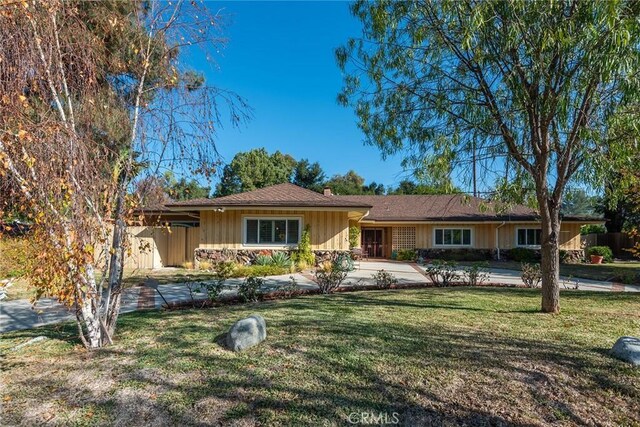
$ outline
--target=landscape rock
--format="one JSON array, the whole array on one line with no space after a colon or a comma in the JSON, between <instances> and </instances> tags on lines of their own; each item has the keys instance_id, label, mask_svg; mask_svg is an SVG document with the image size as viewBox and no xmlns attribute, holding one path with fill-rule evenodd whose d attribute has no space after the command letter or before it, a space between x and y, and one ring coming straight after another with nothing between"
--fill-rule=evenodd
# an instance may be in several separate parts
<instances>
[{"instance_id":1,"label":"landscape rock","mask_svg":"<svg viewBox=\"0 0 640 427\"><path fill-rule=\"evenodd\" d=\"M611 354L615 357L626 362L628 362L636 366L640 366L640 338L635 337L623 336L618 339L611 350Z\"/></svg>"},{"instance_id":2,"label":"landscape rock","mask_svg":"<svg viewBox=\"0 0 640 427\"><path fill-rule=\"evenodd\" d=\"M266 324L264 318L259 315L255 314L238 321L231 327L225 338L225 346L232 351L240 351L254 346L260 343L266 339Z\"/></svg>"}]
</instances>

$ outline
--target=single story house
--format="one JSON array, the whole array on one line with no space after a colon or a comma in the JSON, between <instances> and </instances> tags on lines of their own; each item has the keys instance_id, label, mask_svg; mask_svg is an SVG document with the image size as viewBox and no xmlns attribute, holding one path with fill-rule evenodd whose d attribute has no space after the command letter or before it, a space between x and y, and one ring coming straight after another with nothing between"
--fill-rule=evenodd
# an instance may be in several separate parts
<instances>
[{"instance_id":1,"label":"single story house","mask_svg":"<svg viewBox=\"0 0 640 427\"><path fill-rule=\"evenodd\" d=\"M188 220L199 227L199 242L193 244L195 261L232 259L244 262L252 260L260 252L266 250L290 250L296 248L304 229L308 226L312 248L318 260L330 259L339 253L349 251L349 227L357 227L360 231L360 243L365 255L371 258L391 258L395 250L416 250L419 256L426 258L441 257L455 253L458 258L508 258L511 249L522 247L540 249L540 221L535 212L525 206L514 206L504 212L497 212L494 204L479 198L462 195L372 195L348 196L334 195L327 189L321 194L289 183L285 183L239 194L209 199L199 199L169 203L164 210L151 213L158 219L179 223ZM583 258L580 236L580 227L585 224L604 222L594 218L563 217L560 238L561 249L571 258Z\"/></svg>"}]
</instances>

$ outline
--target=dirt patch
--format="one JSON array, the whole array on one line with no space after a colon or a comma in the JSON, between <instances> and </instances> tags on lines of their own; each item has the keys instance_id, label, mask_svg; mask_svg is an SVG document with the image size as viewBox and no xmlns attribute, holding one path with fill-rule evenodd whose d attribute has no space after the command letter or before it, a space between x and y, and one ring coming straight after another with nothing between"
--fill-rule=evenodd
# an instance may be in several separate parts
<instances>
[{"instance_id":1,"label":"dirt patch","mask_svg":"<svg viewBox=\"0 0 640 427\"><path fill-rule=\"evenodd\" d=\"M155 390L151 387L143 389L125 388L116 391L113 398L115 406L113 413L116 414L114 425L120 427L129 427L133 425L148 425L158 427L168 426L171 425L171 418L169 413L155 401Z\"/></svg>"}]
</instances>

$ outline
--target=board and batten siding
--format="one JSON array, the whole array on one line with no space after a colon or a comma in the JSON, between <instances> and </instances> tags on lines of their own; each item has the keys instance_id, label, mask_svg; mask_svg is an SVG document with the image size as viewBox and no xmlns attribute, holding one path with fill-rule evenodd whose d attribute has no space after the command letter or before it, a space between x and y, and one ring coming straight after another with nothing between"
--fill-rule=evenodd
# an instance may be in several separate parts
<instances>
[{"instance_id":1,"label":"board and batten siding","mask_svg":"<svg viewBox=\"0 0 640 427\"><path fill-rule=\"evenodd\" d=\"M416 231L415 238L416 248L429 249L434 247L434 229L439 228L472 228L472 248L483 249L496 249L496 230L498 230L500 249L510 249L516 247L516 234L518 228L540 228L540 223L533 223L506 224L499 228L500 224L496 223L477 223L473 224L465 223L431 224L420 223L392 224L387 224L381 223L377 225L367 223L366 227L373 228L383 228L387 230L397 227L401 227L414 226ZM581 249L580 229L580 223L565 223L561 225L560 240L560 249L567 250L577 250ZM351 225L357 225L353 220Z\"/></svg>"},{"instance_id":2,"label":"board and batten siding","mask_svg":"<svg viewBox=\"0 0 640 427\"><path fill-rule=\"evenodd\" d=\"M491 248L495 247L495 228L490 224L476 224L454 223L448 224L418 224L416 232L416 244L417 248L429 249L434 247L433 235L434 229L441 228L470 228L472 231L472 248Z\"/></svg>"},{"instance_id":3,"label":"board and batten siding","mask_svg":"<svg viewBox=\"0 0 640 427\"><path fill-rule=\"evenodd\" d=\"M199 227L186 228L182 227L170 227L136 226L128 226L127 231L130 247L130 251L125 252L124 269L152 269L173 266L180 266L186 262L194 262L194 252L198 245L200 233ZM103 247L97 247L97 254L101 251Z\"/></svg>"},{"instance_id":4,"label":"board and batten siding","mask_svg":"<svg viewBox=\"0 0 640 427\"><path fill-rule=\"evenodd\" d=\"M563 223L561 226L559 243L562 250L578 250L582 249L581 245L580 232L581 223ZM524 223L520 224L506 224L499 229L499 240L501 249L510 249L516 247L516 243L517 229L522 228L540 228L540 223ZM494 225L494 231L497 226L499 225Z\"/></svg>"},{"instance_id":5,"label":"board and batten siding","mask_svg":"<svg viewBox=\"0 0 640 427\"><path fill-rule=\"evenodd\" d=\"M288 211L266 210L227 210L223 212L207 211L200 211L200 236L199 249L239 249L246 248L243 244L243 217L302 217L302 229L308 225L310 229L311 243L312 250L349 250L348 235L349 220L347 212L331 211Z\"/></svg>"}]
</instances>

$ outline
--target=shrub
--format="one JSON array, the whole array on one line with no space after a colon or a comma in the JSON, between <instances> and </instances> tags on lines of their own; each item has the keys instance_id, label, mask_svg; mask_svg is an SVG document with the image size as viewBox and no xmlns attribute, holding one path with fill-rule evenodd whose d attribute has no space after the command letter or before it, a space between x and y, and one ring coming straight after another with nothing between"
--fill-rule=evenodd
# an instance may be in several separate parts
<instances>
[{"instance_id":1,"label":"shrub","mask_svg":"<svg viewBox=\"0 0 640 427\"><path fill-rule=\"evenodd\" d=\"M463 275L465 282L471 286L478 286L488 281L489 277L488 268L490 263L486 262L477 262L468 267L463 270Z\"/></svg>"},{"instance_id":2,"label":"shrub","mask_svg":"<svg viewBox=\"0 0 640 427\"><path fill-rule=\"evenodd\" d=\"M333 292L343 283L347 276L347 271L343 269L343 266L337 260L327 266L325 262L324 268L317 269L315 275L320 291L325 294L328 294Z\"/></svg>"},{"instance_id":3,"label":"shrub","mask_svg":"<svg viewBox=\"0 0 640 427\"><path fill-rule=\"evenodd\" d=\"M541 269L539 264L521 263L522 275L521 277L524 284L529 288L536 288L540 286L542 280L541 273Z\"/></svg>"},{"instance_id":4,"label":"shrub","mask_svg":"<svg viewBox=\"0 0 640 427\"><path fill-rule=\"evenodd\" d=\"M397 284L398 281L393 274L388 272L382 269L376 273L372 275L372 276L375 281L376 285L382 288L389 288L393 285Z\"/></svg>"},{"instance_id":5,"label":"shrub","mask_svg":"<svg viewBox=\"0 0 640 427\"><path fill-rule=\"evenodd\" d=\"M416 251L415 250L407 249L402 249L397 251L397 260L402 261L415 261L417 257Z\"/></svg>"},{"instance_id":6,"label":"shrub","mask_svg":"<svg viewBox=\"0 0 640 427\"><path fill-rule=\"evenodd\" d=\"M320 265L318 269L325 271L331 271L333 267L333 265L331 261L323 261Z\"/></svg>"},{"instance_id":7,"label":"shrub","mask_svg":"<svg viewBox=\"0 0 640 427\"><path fill-rule=\"evenodd\" d=\"M188 261L183 263L182 262L181 267L184 269L191 270L195 267L194 266L193 262Z\"/></svg>"},{"instance_id":8,"label":"shrub","mask_svg":"<svg viewBox=\"0 0 640 427\"><path fill-rule=\"evenodd\" d=\"M290 276L289 281L286 285L279 286L275 288L271 291L275 297L280 298L290 298L297 295L301 294L302 292L301 288L298 285L296 281L294 276Z\"/></svg>"},{"instance_id":9,"label":"shrub","mask_svg":"<svg viewBox=\"0 0 640 427\"><path fill-rule=\"evenodd\" d=\"M360 228L356 226L351 226L349 229L349 248L352 249L360 246Z\"/></svg>"},{"instance_id":10,"label":"shrub","mask_svg":"<svg viewBox=\"0 0 640 427\"><path fill-rule=\"evenodd\" d=\"M232 277L234 277L234 273L238 266L235 262L231 261L220 262L215 264L214 269L214 275L217 280L226 280Z\"/></svg>"},{"instance_id":11,"label":"shrub","mask_svg":"<svg viewBox=\"0 0 640 427\"><path fill-rule=\"evenodd\" d=\"M627 285L635 284L640 282L640 274L637 273L633 271L620 271L617 275L617 279L624 284Z\"/></svg>"},{"instance_id":12,"label":"shrub","mask_svg":"<svg viewBox=\"0 0 640 427\"><path fill-rule=\"evenodd\" d=\"M341 254L336 257L336 258L333 264L338 265L341 270L344 271L353 271L354 269L354 263L351 254Z\"/></svg>"},{"instance_id":13,"label":"shrub","mask_svg":"<svg viewBox=\"0 0 640 427\"><path fill-rule=\"evenodd\" d=\"M206 271L211 270L212 266L212 263L208 261L200 261L198 264L198 268L201 270Z\"/></svg>"},{"instance_id":14,"label":"shrub","mask_svg":"<svg viewBox=\"0 0 640 427\"><path fill-rule=\"evenodd\" d=\"M311 268L312 266L303 261L297 261L293 267L292 265L292 270L302 271Z\"/></svg>"},{"instance_id":15,"label":"shrub","mask_svg":"<svg viewBox=\"0 0 640 427\"><path fill-rule=\"evenodd\" d=\"M254 263L255 265L266 266L272 265L273 261L273 260L271 255L260 254L256 256Z\"/></svg>"},{"instance_id":16,"label":"shrub","mask_svg":"<svg viewBox=\"0 0 640 427\"><path fill-rule=\"evenodd\" d=\"M260 288L264 286L264 279L259 277L248 277L238 286L238 295L240 299L244 302L257 302L260 298Z\"/></svg>"},{"instance_id":17,"label":"shrub","mask_svg":"<svg viewBox=\"0 0 640 427\"><path fill-rule=\"evenodd\" d=\"M284 252L274 252L271 257L271 264L267 265L272 265L278 267L289 268L292 266L292 262L289 256Z\"/></svg>"},{"instance_id":18,"label":"shrub","mask_svg":"<svg viewBox=\"0 0 640 427\"><path fill-rule=\"evenodd\" d=\"M436 286L448 286L460 277L459 273L456 271L457 267L457 263L454 261L450 261L434 260L426 269L426 274Z\"/></svg>"},{"instance_id":19,"label":"shrub","mask_svg":"<svg viewBox=\"0 0 640 427\"><path fill-rule=\"evenodd\" d=\"M613 254L611 250L608 246L592 246L587 249L587 256L595 255L596 256L602 256L604 261L604 262L608 263L613 262Z\"/></svg>"},{"instance_id":20,"label":"shrub","mask_svg":"<svg viewBox=\"0 0 640 427\"><path fill-rule=\"evenodd\" d=\"M285 267L281 267L272 265L252 265L250 266L246 266L238 267L235 272L233 277L259 277L269 276L282 275L290 273L290 269Z\"/></svg>"},{"instance_id":21,"label":"shrub","mask_svg":"<svg viewBox=\"0 0 640 427\"><path fill-rule=\"evenodd\" d=\"M607 233L607 230L604 224L588 224L586 225L581 226L580 232L582 235L593 234L598 234Z\"/></svg>"},{"instance_id":22,"label":"shrub","mask_svg":"<svg viewBox=\"0 0 640 427\"><path fill-rule=\"evenodd\" d=\"M207 296L209 300L213 301L217 300L223 290L226 286L223 281L216 281L212 283L210 282L202 282L198 283L196 291L199 292L203 290L207 293Z\"/></svg>"},{"instance_id":23,"label":"shrub","mask_svg":"<svg viewBox=\"0 0 640 427\"><path fill-rule=\"evenodd\" d=\"M199 292L205 290L209 299L213 301L217 300L223 290L226 286L225 281L234 276L234 274L237 268L237 264L232 261L217 262L213 267L214 273L214 282L203 282L197 283L196 291Z\"/></svg>"},{"instance_id":24,"label":"shrub","mask_svg":"<svg viewBox=\"0 0 640 427\"><path fill-rule=\"evenodd\" d=\"M509 256L513 261L520 262L529 262L527 263L533 262L537 260L538 256L535 250L528 248L517 247L510 250L509 252Z\"/></svg>"},{"instance_id":25,"label":"shrub","mask_svg":"<svg viewBox=\"0 0 640 427\"><path fill-rule=\"evenodd\" d=\"M291 258L300 268L304 268L306 266L311 266L315 265L315 255L311 249L310 228L307 224L302 234L296 250L292 252Z\"/></svg>"}]
</instances>

